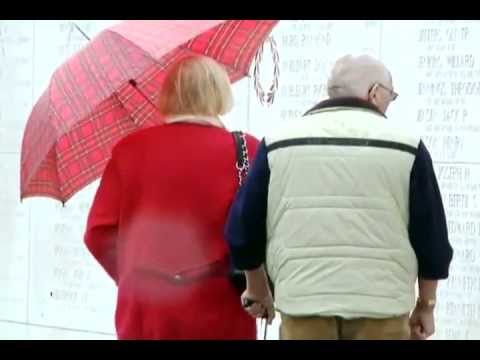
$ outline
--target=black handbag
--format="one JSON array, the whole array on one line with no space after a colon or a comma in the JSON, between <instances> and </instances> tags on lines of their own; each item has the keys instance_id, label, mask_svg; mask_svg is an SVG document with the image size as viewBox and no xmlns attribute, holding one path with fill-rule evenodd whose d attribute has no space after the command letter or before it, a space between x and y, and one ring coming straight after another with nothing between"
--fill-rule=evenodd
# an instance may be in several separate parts
<instances>
[{"instance_id":1,"label":"black handbag","mask_svg":"<svg viewBox=\"0 0 480 360\"><path fill-rule=\"evenodd\" d=\"M236 166L238 177L238 191L243 184L244 180L248 173L250 164L249 163L248 155L248 151L245 134L240 131L233 131L232 134L234 141L236 149ZM246 288L246 279L245 275L243 271L235 268L232 261L230 261L230 265L229 274L230 280L240 294L244 292ZM268 278L269 284L272 295L272 297L274 293L273 284L269 276Z\"/></svg>"}]
</instances>

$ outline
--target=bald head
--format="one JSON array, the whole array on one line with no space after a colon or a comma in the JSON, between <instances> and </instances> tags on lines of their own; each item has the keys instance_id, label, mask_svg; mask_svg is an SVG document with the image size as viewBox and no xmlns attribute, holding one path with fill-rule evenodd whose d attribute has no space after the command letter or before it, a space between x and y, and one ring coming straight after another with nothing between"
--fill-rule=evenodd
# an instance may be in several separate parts
<instances>
[{"instance_id":1,"label":"bald head","mask_svg":"<svg viewBox=\"0 0 480 360\"><path fill-rule=\"evenodd\" d=\"M330 98L345 97L358 97L366 99L370 88L376 83L380 83L391 88L392 84L391 76L387 68L379 61L367 55L363 55L356 57L350 55L346 55L337 60L333 68L327 85L328 89L328 94Z\"/></svg>"},{"instance_id":2,"label":"bald head","mask_svg":"<svg viewBox=\"0 0 480 360\"><path fill-rule=\"evenodd\" d=\"M351 55L347 55L337 60L333 67L330 77L327 84L328 90L328 94L330 98L348 97L357 97L368 101L373 104L383 113L385 113L389 105L397 96L393 89L392 77L389 71L383 63L367 55L363 55L355 57Z\"/></svg>"}]
</instances>

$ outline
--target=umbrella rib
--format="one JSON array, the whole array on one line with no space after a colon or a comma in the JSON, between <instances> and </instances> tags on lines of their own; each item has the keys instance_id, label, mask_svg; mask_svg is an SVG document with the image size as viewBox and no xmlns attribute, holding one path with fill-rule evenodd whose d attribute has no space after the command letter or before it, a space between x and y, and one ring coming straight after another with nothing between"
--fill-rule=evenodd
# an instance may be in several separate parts
<instances>
[{"instance_id":1,"label":"umbrella rib","mask_svg":"<svg viewBox=\"0 0 480 360\"><path fill-rule=\"evenodd\" d=\"M141 46L137 45L137 44L121 34L113 30L109 29L105 30L107 31L114 35L123 39L127 42L131 44L131 46L139 50L149 58L155 62L157 62L157 61L148 51L144 50ZM129 80L131 79L126 79Z\"/></svg>"},{"instance_id":2,"label":"umbrella rib","mask_svg":"<svg viewBox=\"0 0 480 360\"><path fill-rule=\"evenodd\" d=\"M27 184L26 187L27 187L34 174L36 174L37 171L42 162L41 159L34 167L35 171L31 171L30 175L27 177L25 183ZM47 109L47 114L51 114L50 113L51 95L51 86L49 86L48 89L48 93L47 100L48 102L46 107ZM49 115L48 115L46 124L50 125L51 124L51 120ZM37 149L37 146L31 146L33 152ZM58 136L58 132L57 130L53 125L52 127L53 129ZM47 153L51 150L47 151L45 155L49 154ZM42 137L38 137L39 141Z\"/></svg>"},{"instance_id":3,"label":"umbrella rib","mask_svg":"<svg viewBox=\"0 0 480 360\"><path fill-rule=\"evenodd\" d=\"M253 38L256 31L260 25L258 24L260 23L256 23L255 31L251 31L249 35L247 40L244 43L242 47L239 52L239 54L236 59L235 62L235 67L237 67L239 65L240 59L248 45ZM248 75L248 68L246 71L246 75ZM267 34L263 37L265 38L269 35ZM252 59L249 60L254 60L252 56ZM259 44L261 44L260 41ZM251 61L250 62L251 65Z\"/></svg>"},{"instance_id":4,"label":"umbrella rib","mask_svg":"<svg viewBox=\"0 0 480 360\"><path fill-rule=\"evenodd\" d=\"M138 49L144 53L146 57L147 57L151 60L156 64L160 66L162 66L162 64L159 59L155 57L149 52L145 50L134 42L121 34L116 32L116 31L108 29L107 31L111 32L120 37L131 44L134 47ZM175 48L171 50L167 53L165 55L172 52L177 48L182 49L187 49L189 48L185 47L187 43L193 40L195 38L192 38L179 45ZM193 54L197 54L198 53L192 52Z\"/></svg>"},{"instance_id":5,"label":"umbrella rib","mask_svg":"<svg viewBox=\"0 0 480 360\"><path fill-rule=\"evenodd\" d=\"M226 26L230 25L231 27L233 24L233 28L234 29L230 30L230 33L224 32L226 33L222 36L227 40L220 41L218 45L217 46L217 57L219 58L223 55L228 44L231 40L235 33L241 25L241 20L238 21L230 24L226 23ZM227 31L229 30L227 27Z\"/></svg>"}]
</instances>

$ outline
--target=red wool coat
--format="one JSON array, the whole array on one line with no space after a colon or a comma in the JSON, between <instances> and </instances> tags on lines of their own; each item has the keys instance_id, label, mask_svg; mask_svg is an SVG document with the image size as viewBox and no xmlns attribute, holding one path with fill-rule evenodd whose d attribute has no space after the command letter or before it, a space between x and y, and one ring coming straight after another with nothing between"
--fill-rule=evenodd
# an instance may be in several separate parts
<instances>
[{"instance_id":1,"label":"red wool coat","mask_svg":"<svg viewBox=\"0 0 480 360\"><path fill-rule=\"evenodd\" d=\"M88 218L85 243L92 254L118 285L118 293L115 323L119 339L256 339L256 322L241 308L239 296L226 275L228 264L228 250L223 234L226 217L237 188L238 180L235 166L236 152L231 134L222 128L181 122L143 130L124 139L115 148L103 176ZM247 144L251 161L256 151L258 141L247 134Z\"/></svg>"}]
</instances>

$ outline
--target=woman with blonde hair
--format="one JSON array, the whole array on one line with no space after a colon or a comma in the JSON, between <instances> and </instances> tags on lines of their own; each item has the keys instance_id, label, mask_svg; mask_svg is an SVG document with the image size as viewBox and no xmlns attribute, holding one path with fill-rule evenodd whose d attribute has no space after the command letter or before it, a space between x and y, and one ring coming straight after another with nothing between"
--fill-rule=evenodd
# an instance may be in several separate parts
<instances>
[{"instance_id":1,"label":"woman with blonde hair","mask_svg":"<svg viewBox=\"0 0 480 360\"><path fill-rule=\"evenodd\" d=\"M105 170L88 218L85 242L89 250L118 286L118 293L115 321L118 339L256 339L256 322L242 308L238 294L229 277L229 255L223 232L227 215L238 186L235 140L218 117L230 111L233 102L230 81L223 67L210 58L194 56L182 59L175 64L164 80L159 107L161 113L166 116L166 124L139 131L121 141L113 150L112 157ZM245 135L249 158L254 158L258 142L253 136Z\"/></svg>"}]
</instances>

